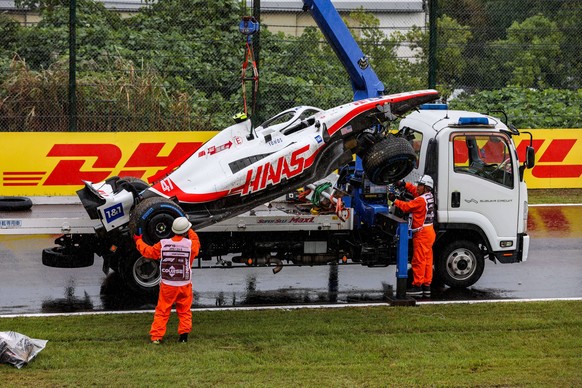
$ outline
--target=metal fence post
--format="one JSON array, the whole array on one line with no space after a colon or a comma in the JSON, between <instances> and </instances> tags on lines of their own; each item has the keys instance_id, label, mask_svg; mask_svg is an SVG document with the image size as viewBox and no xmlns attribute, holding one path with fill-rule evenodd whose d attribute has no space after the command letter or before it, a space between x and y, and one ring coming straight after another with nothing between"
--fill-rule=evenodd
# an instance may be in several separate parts
<instances>
[{"instance_id":1,"label":"metal fence post","mask_svg":"<svg viewBox=\"0 0 582 388\"><path fill-rule=\"evenodd\" d=\"M69 0L69 74L68 97L69 108L68 111L69 115L68 126L68 130L73 133L77 128L77 112L76 89L76 0Z\"/></svg>"},{"instance_id":2,"label":"metal fence post","mask_svg":"<svg viewBox=\"0 0 582 388\"><path fill-rule=\"evenodd\" d=\"M433 89L436 88L437 64L437 30L438 0L428 0L429 12L429 37L428 60L429 73L428 76L428 87Z\"/></svg>"}]
</instances>

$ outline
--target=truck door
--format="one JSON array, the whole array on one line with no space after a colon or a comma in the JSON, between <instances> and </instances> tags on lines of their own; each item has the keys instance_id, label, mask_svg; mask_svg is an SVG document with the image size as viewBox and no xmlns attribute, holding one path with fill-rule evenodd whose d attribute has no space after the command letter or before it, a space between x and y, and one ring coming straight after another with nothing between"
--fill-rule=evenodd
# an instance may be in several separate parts
<instances>
[{"instance_id":1,"label":"truck door","mask_svg":"<svg viewBox=\"0 0 582 388\"><path fill-rule=\"evenodd\" d=\"M512 240L513 249L515 249L518 221L519 199L519 189L517 167L518 163L509 138L503 133L463 132L451 134L449 138L448 199L447 204L448 222L455 223L478 225L489 237L494 251L500 249L501 240Z\"/></svg>"}]
</instances>

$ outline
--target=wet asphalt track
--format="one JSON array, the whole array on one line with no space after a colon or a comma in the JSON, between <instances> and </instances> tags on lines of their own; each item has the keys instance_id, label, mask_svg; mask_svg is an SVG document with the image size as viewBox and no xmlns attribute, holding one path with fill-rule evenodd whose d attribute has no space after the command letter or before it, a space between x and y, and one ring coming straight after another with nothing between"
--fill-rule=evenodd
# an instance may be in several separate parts
<instances>
[{"instance_id":1,"label":"wet asphalt track","mask_svg":"<svg viewBox=\"0 0 582 388\"><path fill-rule=\"evenodd\" d=\"M383 268L369 268L356 265L335 265L318 267L286 267L278 274L273 274L271 268L207 269L195 270L193 279L195 296L194 308L245 306L323 304L347 304L385 302L387 296L392 295L396 282L394 266ZM122 285L115 272L105 276L101 270L102 260L97 258L93 267L77 269L56 269L43 266L41 262L41 249L53 246L54 235L0 235L0 315L93 311L151 310L155 305L155 297L146 297L133 294ZM446 288L434 291L430 301L472 301L476 300L582 298L582 206L544 206L530 208L528 227L532 238L528 262L516 264L495 264L487 260L483 277L471 288L464 290Z\"/></svg>"}]
</instances>

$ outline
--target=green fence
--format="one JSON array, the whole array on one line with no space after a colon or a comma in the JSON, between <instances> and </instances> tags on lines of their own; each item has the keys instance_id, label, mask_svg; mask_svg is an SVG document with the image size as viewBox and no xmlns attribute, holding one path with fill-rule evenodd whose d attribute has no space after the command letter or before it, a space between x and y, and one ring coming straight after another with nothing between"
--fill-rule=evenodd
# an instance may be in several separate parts
<instances>
[{"instance_id":1,"label":"green fence","mask_svg":"<svg viewBox=\"0 0 582 388\"><path fill-rule=\"evenodd\" d=\"M241 68L245 55L245 36L238 30L242 16L254 14L261 23L261 30L252 37L259 68L259 87L253 109L252 81L246 81L248 109L255 123L291 106L308 105L327 108L352 100L352 92L347 74L298 0L281 9L281 2L243 3L239 0L162 0L142 3L132 11L106 8L103 3L87 0L77 0L73 3L56 0L22 1L14 9L0 15L0 131L106 131L217 130L231 124L233 114L243 111ZM582 45L579 38L582 32L582 2L577 0L445 0L435 1L405 1L417 7L409 10L382 8L340 10L388 93L427 88L431 82L453 106L483 111L504 109L519 127L582 127ZM39 16L39 22L21 23L23 13L29 21L34 14Z\"/></svg>"}]
</instances>

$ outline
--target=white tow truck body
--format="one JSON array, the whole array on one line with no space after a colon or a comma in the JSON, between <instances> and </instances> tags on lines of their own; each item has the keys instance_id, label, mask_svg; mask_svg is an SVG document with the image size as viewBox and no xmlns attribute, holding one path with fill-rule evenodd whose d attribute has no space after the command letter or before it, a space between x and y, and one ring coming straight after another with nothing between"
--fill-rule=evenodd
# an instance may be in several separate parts
<instances>
[{"instance_id":1,"label":"white tow truck body","mask_svg":"<svg viewBox=\"0 0 582 388\"><path fill-rule=\"evenodd\" d=\"M529 247L529 237L527 233L528 198L526 184L523 180L523 171L512 136L516 134L515 129L511 129L498 118L473 112L449 110L445 104L426 104L421 110L410 114L399 123L400 130L406 131L418 155L418 164L406 179L413 180L425 174L431 175L435 181L435 198L437 206L437 240L435 244L435 258L438 274L449 280L450 285L466 285L472 282L472 277L479 278L482 271L481 255L503 263L521 262L527 259ZM452 242L456 242L454 250L449 248Z\"/></svg>"}]
</instances>

